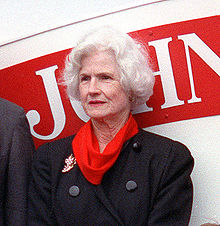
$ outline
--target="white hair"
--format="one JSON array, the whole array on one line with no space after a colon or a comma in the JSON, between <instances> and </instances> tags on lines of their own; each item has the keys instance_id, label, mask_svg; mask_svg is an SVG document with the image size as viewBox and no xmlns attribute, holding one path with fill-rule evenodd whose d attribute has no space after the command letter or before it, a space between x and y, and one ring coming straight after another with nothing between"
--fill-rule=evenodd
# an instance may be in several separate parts
<instances>
[{"instance_id":1,"label":"white hair","mask_svg":"<svg viewBox=\"0 0 220 226\"><path fill-rule=\"evenodd\" d=\"M67 93L70 99L80 100L79 91L79 72L81 68L81 60L83 56L87 56L96 51L110 50L114 53L116 60L119 66L121 78L120 82L123 88L127 94L131 102L131 107L133 108L138 105L146 102L153 93L154 77L151 69L148 62L148 55L146 50L142 44L133 39L127 34L114 29L108 26L105 26L91 32L84 36L72 50L66 59L64 73L64 82L67 86Z\"/></svg>"}]
</instances>

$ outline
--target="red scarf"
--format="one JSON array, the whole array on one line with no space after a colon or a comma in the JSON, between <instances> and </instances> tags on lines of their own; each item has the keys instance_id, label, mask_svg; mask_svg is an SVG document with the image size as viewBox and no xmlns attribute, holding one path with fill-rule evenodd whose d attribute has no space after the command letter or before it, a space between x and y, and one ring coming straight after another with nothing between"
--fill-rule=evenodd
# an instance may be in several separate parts
<instances>
[{"instance_id":1,"label":"red scarf","mask_svg":"<svg viewBox=\"0 0 220 226\"><path fill-rule=\"evenodd\" d=\"M113 165L117 159L120 153L122 147L125 141L126 141L132 137L138 132L138 128L137 124L131 114L127 122L119 131L113 139L108 144L104 149L103 153L100 153L98 141L93 131L92 126L91 119L79 130L74 139L72 143L73 151L78 165L85 178L91 183L96 185L100 184L104 175Z\"/></svg>"}]
</instances>

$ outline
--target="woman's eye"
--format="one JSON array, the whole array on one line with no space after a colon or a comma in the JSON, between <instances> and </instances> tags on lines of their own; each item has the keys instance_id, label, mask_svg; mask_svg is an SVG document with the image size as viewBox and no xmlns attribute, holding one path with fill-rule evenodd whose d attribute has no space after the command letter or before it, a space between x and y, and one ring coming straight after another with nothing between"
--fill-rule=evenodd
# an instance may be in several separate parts
<instances>
[{"instance_id":1,"label":"woman's eye","mask_svg":"<svg viewBox=\"0 0 220 226\"><path fill-rule=\"evenodd\" d=\"M111 77L107 75L103 75L102 74L101 79L106 80L110 79Z\"/></svg>"},{"instance_id":2,"label":"woman's eye","mask_svg":"<svg viewBox=\"0 0 220 226\"><path fill-rule=\"evenodd\" d=\"M90 77L88 76L82 76L80 80L81 82L85 81L89 81Z\"/></svg>"}]
</instances>

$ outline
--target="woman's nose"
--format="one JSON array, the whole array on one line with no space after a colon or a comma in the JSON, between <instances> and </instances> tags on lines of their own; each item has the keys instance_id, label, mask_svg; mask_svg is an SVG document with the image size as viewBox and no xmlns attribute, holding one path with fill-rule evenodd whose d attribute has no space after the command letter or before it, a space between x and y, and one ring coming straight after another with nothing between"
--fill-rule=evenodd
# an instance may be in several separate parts
<instances>
[{"instance_id":1,"label":"woman's nose","mask_svg":"<svg viewBox=\"0 0 220 226\"><path fill-rule=\"evenodd\" d=\"M99 86L98 82L96 78L92 78L89 85L89 90L88 90L90 95L99 94L100 92Z\"/></svg>"}]
</instances>

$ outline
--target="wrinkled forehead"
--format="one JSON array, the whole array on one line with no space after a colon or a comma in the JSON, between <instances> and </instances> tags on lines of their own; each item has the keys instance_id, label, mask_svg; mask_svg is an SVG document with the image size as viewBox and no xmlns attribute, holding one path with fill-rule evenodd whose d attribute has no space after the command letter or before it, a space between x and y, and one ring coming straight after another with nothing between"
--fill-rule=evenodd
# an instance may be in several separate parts
<instances>
[{"instance_id":1,"label":"wrinkled forehead","mask_svg":"<svg viewBox=\"0 0 220 226\"><path fill-rule=\"evenodd\" d=\"M114 54L113 55L112 51L106 50L97 50L95 51L89 53L91 54L87 54L82 57L81 61L81 65L80 69L79 74L85 73L86 74L95 73L93 74L104 73L108 73L112 74L119 75L120 73L119 67Z\"/></svg>"}]
</instances>

